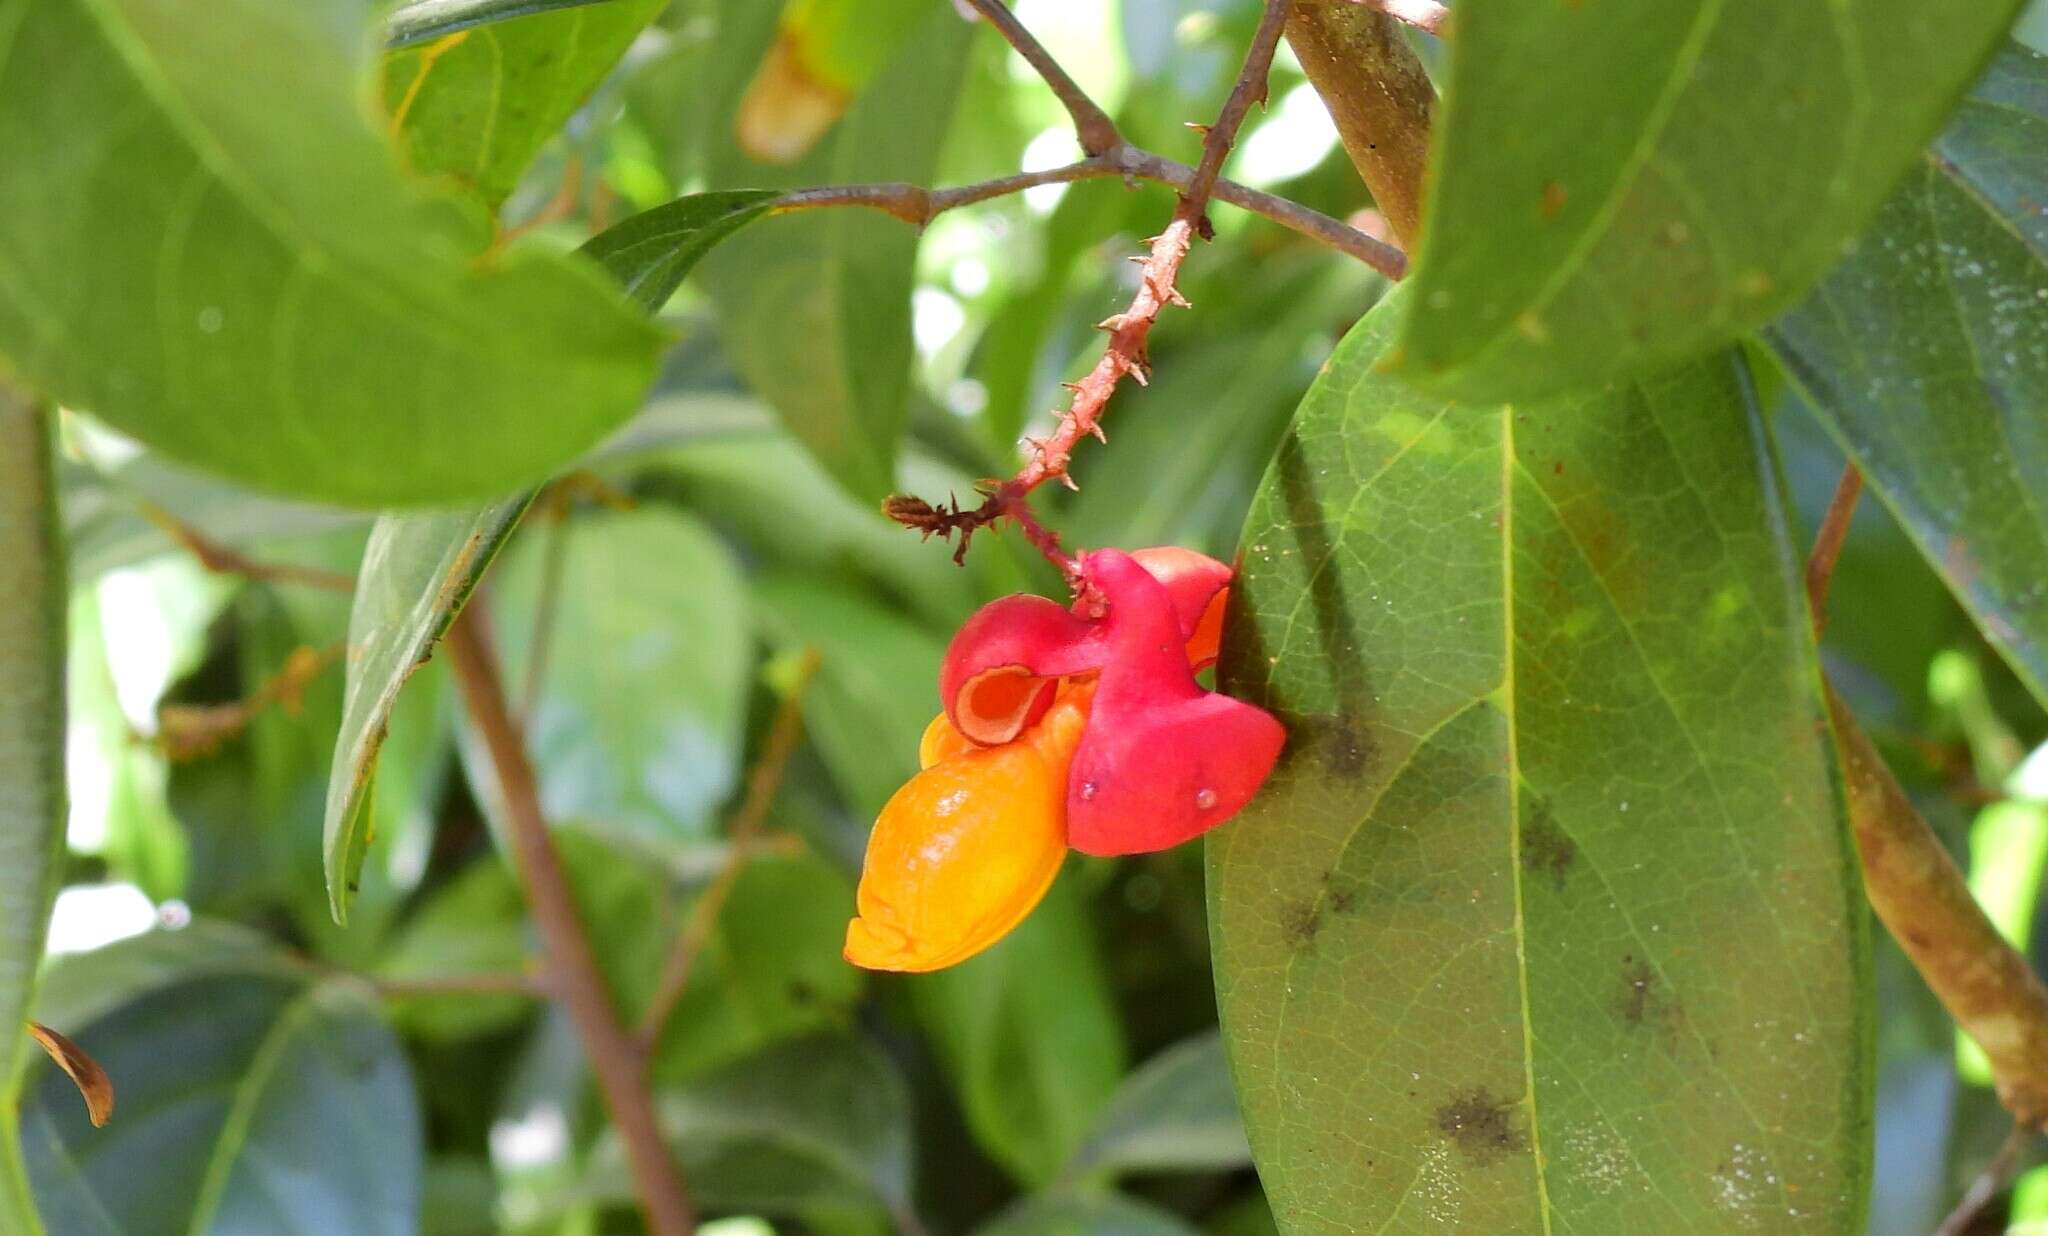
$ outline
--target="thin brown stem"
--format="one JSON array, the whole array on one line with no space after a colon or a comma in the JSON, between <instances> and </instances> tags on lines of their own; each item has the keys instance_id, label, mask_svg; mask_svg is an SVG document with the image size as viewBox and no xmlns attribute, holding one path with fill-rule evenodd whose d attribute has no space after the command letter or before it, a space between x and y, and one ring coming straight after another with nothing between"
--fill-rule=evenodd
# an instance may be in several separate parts
<instances>
[{"instance_id":1,"label":"thin brown stem","mask_svg":"<svg viewBox=\"0 0 2048 1236\"><path fill-rule=\"evenodd\" d=\"M1122 143L1115 123L1079 86L1065 70L1022 24L1001 0L967 0L968 4L986 19L1046 83L1068 112L1083 150L1088 155L1099 155Z\"/></svg>"},{"instance_id":2,"label":"thin brown stem","mask_svg":"<svg viewBox=\"0 0 2048 1236\"><path fill-rule=\"evenodd\" d=\"M1934 1231L1933 1236L1964 1236L1989 1204L2012 1184L2021 1168L2026 1150L2037 1132L2033 1129L2017 1122L1989 1163L1967 1189L1955 1208Z\"/></svg>"},{"instance_id":3,"label":"thin brown stem","mask_svg":"<svg viewBox=\"0 0 2048 1236\"><path fill-rule=\"evenodd\" d=\"M944 189L927 189L901 182L805 188L785 195L775 204L778 211L839 207L866 207L921 227L945 211L998 198L1034 187L1108 177L1140 178L1186 191L1192 184L1196 169L1125 144L1094 157L1063 166ZM1211 196L1278 223L1305 237L1358 259L1391 279L1405 274L1405 257L1400 250L1330 216L1282 197L1218 178Z\"/></svg>"},{"instance_id":4,"label":"thin brown stem","mask_svg":"<svg viewBox=\"0 0 2048 1236\"><path fill-rule=\"evenodd\" d=\"M1825 627L1825 605L1830 584L1862 490L1863 480L1861 473L1853 461L1846 464L1820 526L1805 568L1804 579L1814 636L1817 640Z\"/></svg>"},{"instance_id":5,"label":"thin brown stem","mask_svg":"<svg viewBox=\"0 0 2048 1236\"><path fill-rule=\"evenodd\" d=\"M244 699L217 704L191 705L166 703L159 706L154 744L171 762L187 761L215 753L225 742L243 732L256 717L272 706L282 707L288 715L296 716L302 707L305 688L327 669L340 661L347 645L337 643L321 649L300 645L288 655L284 664Z\"/></svg>"},{"instance_id":6,"label":"thin brown stem","mask_svg":"<svg viewBox=\"0 0 2048 1236\"><path fill-rule=\"evenodd\" d=\"M260 582L295 584L335 591L353 591L355 578L347 574L293 564L260 562L249 558L234 549L214 541L164 508L152 502L142 501L138 504L142 515L198 560L203 568L216 574L229 574Z\"/></svg>"},{"instance_id":7,"label":"thin brown stem","mask_svg":"<svg viewBox=\"0 0 2048 1236\"><path fill-rule=\"evenodd\" d=\"M698 898L668 958L637 1030L637 1039L642 1052L651 1054L684 992L697 959L706 945L743 866L762 849L754 843L765 822L802 734L802 701L821 660L816 649L806 650L793 683L781 701L748 780L745 796L728 830L729 852L715 880Z\"/></svg>"},{"instance_id":8,"label":"thin brown stem","mask_svg":"<svg viewBox=\"0 0 2048 1236\"><path fill-rule=\"evenodd\" d=\"M1424 32L1439 36L1444 34L1450 18L1450 9L1435 0L1347 0L1347 2L1377 11Z\"/></svg>"},{"instance_id":9,"label":"thin brown stem","mask_svg":"<svg viewBox=\"0 0 2048 1236\"><path fill-rule=\"evenodd\" d=\"M1288 22L1287 37L1309 79L1329 111L1346 151L1399 243L1412 254L1420 234L1435 90L1397 21L1374 8L1355 3L1304 3L1297 5Z\"/></svg>"},{"instance_id":10,"label":"thin brown stem","mask_svg":"<svg viewBox=\"0 0 2048 1236\"><path fill-rule=\"evenodd\" d=\"M1169 304L1187 306L1175 285L1181 265L1197 236L1210 235L1205 211L1223 163L1252 104L1265 99L1271 62L1291 7L1291 0L1269 0L1237 79L1214 124L1206 127L1202 154L1167 226L1151 242L1148 254L1140 260L1139 287L1127 309L1097 324L1111 336L1102 356L1086 377L1068 385L1073 397L1052 434L1032 441L1032 458L1012 477L984 491L984 502L972 510L938 508L915 498L897 496L884 503L885 514L927 535L961 535L955 559L964 553L974 531L1003 518L1013 519L1086 601L1078 563L1060 549L1058 538L1033 519L1027 507L1029 492L1053 478L1074 487L1068 469L1073 450L1085 436L1104 437L1100 422L1108 401L1126 374L1144 385L1148 375L1147 341L1160 312Z\"/></svg>"},{"instance_id":11,"label":"thin brown stem","mask_svg":"<svg viewBox=\"0 0 2048 1236\"><path fill-rule=\"evenodd\" d=\"M649 1091L646 1061L613 1006L541 810L537 783L526 753L521 729L510 711L480 606L470 605L452 624L444 641L471 718L488 752L513 862L540 936L548 986L568 1011L583 1044L604 1103L625 1148L648 1230L655 1236L687 1236L694 1228L693 1212L676 1165L663 1140Z\"/></svg>"}]
</instances>

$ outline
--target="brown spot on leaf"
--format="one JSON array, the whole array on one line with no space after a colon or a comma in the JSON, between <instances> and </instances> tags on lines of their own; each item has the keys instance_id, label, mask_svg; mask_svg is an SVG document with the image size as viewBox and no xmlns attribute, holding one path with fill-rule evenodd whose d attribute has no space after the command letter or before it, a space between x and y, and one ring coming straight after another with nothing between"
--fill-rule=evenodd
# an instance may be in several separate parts
<instances>
[{"instance_id":1,"label":"brown spot on leaf","mask_svg":"<svg viewBox=\"0 0 2048 1236\"><path fill-rule=\"evenodd\" d=\"M1680 1007L1663 983L1662 978L1646 958L1640 959L1631 954L1623 957L1622 979L1624 986L1618 1002L1618 1010L1623 1021L1632 1028L1647 1025L1666 1030L1674 1030L1681 1013Z\"/></svg>"},{"instance_id":2,"label":"brown spot on leaf","mask_svg":"<svg viewBox=\"0 0 2048 1236\"><path fill-rule=\"evenodd\" d=\"M1520 849L1521 865L1530 874L1550 874L1555 887L1561 889L1578 860L1578 846L1557 823L1553 814L1542 800L1532 795L1526 808L1527 821L1523 826Z\"/></svg>"},{"instance_id":3,"label":"brown spot on leaf","mask_svg":"<svg viewBox=\"0 0 2048 1236\"><path fill-rule=\"evenodd\" d=\"M1298 948L1306 948L1312 944L1322 925L1322 912L1320 899L1310 898L1292 903L1281 912L1281 928L1283 937L1289 945Z\"/></svg>"},{"instance_id":4,"label":"brown spot on leaf","mask_svg":"<svg viewBox=\"0 0 2048 1236\"><path fill-rule=\"evenodd\" d=\"M1457 1093L1435 1111L1437 1129L1477 1166L1487 1166L1510 1154L1526 1149L1526 1136L1513 1123L1514 1102L1494 1097L1484 1086Z\"/></svg>"},{"instance_id":5,"label":"brown spot on leaf","mask_svg":"<svg viewBox=\"0 0 2048 1236\"><path fill-rule=\"evenodd\" d=\"M1555 181L1546 181L1543 186L1540 206L1542 215L1546 220L1555 217L1567 201L1567 193L1563 186Z\"/></svg>"}]
</instances>

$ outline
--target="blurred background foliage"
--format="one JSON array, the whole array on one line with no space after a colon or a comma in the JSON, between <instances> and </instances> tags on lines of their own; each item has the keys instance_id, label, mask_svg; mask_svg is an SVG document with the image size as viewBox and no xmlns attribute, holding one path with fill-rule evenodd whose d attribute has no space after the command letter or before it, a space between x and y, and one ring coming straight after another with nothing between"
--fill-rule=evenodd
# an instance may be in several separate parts
<instances>
[{"instance_id":1,"label":"blurred background foliage","mask_svg":"<svg viewBox=\"0 0 2048 1236\"><path fill-rule=\"evenodd\" d=\"M891 483L935 497L1010 471L1017 436L1048 426L1059 389L1100 347L1092 324L1129 301L1137 249L1172 209L1168 190L1093 180L945 214L919 237L896 221L835 211L768 222L724 245L665 313L680 337L642 414L526 514L481 592L604 975L629 1017L646 1006L671 945L722 872L738 865L655 1059L660 1107L710 1232L1248 1235L1273 1231L1239 1127L1216 1034L1198 849L1072 864L1046 905L1004 944L956 970L911 980L853 971L837 955L868 822L911 770L950 628L987 597L1056 584L1012 534L984 537L964 567L881 518L872 499ZM208 570L190 536L257 562L354 577L371 525L368 516L238 491L76 419L65 424L62 494L73 547L69 851L38 1019L76 1033L119 1079L122 1109L84 1166L70 1156L85 1119L61 1074L38 1064L23 1111L29 1164L53 1232L157 1233L292 1216L303 1230L444 1235L634 1231L629 1184L567 1024L521 989L535 942L475 775L479 754L443 669L430 663L398 698L370 798L367 854L347 926L334 923L322 874L322 814L341 716L350 597L285 573ZM770 38L777 5L674 0L516 180L501 158L410 148L424 170L469 168L508 220L571 247L608 222L689 191L900 177L947 185L1078 158L1066 117L1017 56L947 17L910 35L932 46L877 80L908 100L859 144L825 142L793 169L756 164L735 145L733 111ZM1197 311L1166 317L1154 337L1155 382L1120 393L1109 439L1042 513L1076 545L1180 543L1228 557L1270 449L1329 348L1385 288L1379 279L1266 222L1223 208L1182 283ZM2048 722L1880 503L1863 503L1835 578L1826 664L2011 936L2041 949L2036 909L2048 838ZM1928 1232L2006 1131L1985 1072L1900 955L1879 932L1880 1086L1873 1234ZM1018 13L1139 145L1191 160L1186 119L1214 114L1259 12L1254 0L1022 0ZM915 248L902 458L831 448L852 392L820 377L835 347L893 347L886 282L853 328L777 296L824 269L868 297L885 251ZM1368 204L1319 104L1283 48L1268 109L1254 115L1228 173L1341 217ZM800 701L805 731L756 841L728 842L746 775L808 649L820 662ZM1784 466L1809 529L1842 470L1840 450L1781 381L1770 392ZM2048 1231L2048 1176L2022 1181L2011 1230ZM804 400L796 438L762 398ZM266 1173L294 1145L321 1173Z\"/></svg>"}]
</instances>

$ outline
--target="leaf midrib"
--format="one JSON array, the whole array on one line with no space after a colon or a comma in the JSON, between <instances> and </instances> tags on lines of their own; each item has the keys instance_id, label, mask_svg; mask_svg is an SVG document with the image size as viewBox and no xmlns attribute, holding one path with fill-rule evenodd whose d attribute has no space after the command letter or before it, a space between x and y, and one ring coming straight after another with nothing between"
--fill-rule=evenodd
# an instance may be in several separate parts
<instances>
[{"instance_id":1,"label":"leaf midrib","mask_svg":"<svg viewBox=\"0 0 2048 1236\"><path fill-rule=\"evenodd\" d=\"M188 1228L188 1236L205 1236L217 1211L256 1112L292 1038L316 1008L319 987L308 987L281 1007L270 1029L266 1031L241 1080L236 1084L234 1100L216 1138Z\"/></svg>"},{"instance_id":2,"label":"leaf midrib","mask_svg":"<svg viewBox=\"0 0 2048 1236\"><path fill-rule=\"evenodd\" d=\"M1522 856L1521 781L1515 682L1514 478L1516 462L1512 405L1503 405L1499 413L1502 422L1501 507L1501 543L1503 674L1498 694L1507 729L1508 772L1506 790L1510 828L1509 872L1512 881L1519 1008L1523 1042L1525 1081L1524 1103L1528 1111L1530 1151L1544 1236L1552 1236L1552 1213L1538 1106L1535 1067L1535 1034L1529 976Z\"/></svg>"}]
</instances>

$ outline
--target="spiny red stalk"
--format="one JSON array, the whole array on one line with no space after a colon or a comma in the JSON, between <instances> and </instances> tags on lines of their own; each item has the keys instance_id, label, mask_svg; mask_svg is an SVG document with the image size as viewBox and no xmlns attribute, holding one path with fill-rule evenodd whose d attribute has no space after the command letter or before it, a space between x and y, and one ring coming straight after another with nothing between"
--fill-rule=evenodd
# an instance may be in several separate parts
<instances>
[{"instance_id":1,"label":"spiny red stalk","mask_svg":"<svg viewBox=\"0 0 2048 1236\"><path fill-rule=\"evenodd\" d=\"M1264 101L1270 67L1292 0L1267 0L1264 15L1238 78L1215 123L1205 127L1202 157L1166 228L1150 242L1149 252L1142 258L1139 285L1128 309L1097 324L1110 335L1103 356L1080 382L1067 384L1073 396L1052 434L1030 441L1033 456L1014 476L982 490L985 500L972 510L938 508L913 497L894 496L882 508L893 519L928 536L961 534L954 560L962 561L973 532L1006 517L1015 520L1035 547L1060 570L1079 598L1096 606L1101 598L1090 596L1077 562L1061 549L1058 536L1038 522L1028 505L1031 491L1052 478L1078 489L1068 471L1074 449L1085 435L1106 441L1100 422L1109 400L1126 373L1143 385L1148 381L1147 339L1161 311L1168 305L1188 306L1176 287L1179 271L1196 235L1210 236L1205 210L1227 155L1253 101ZM1003 31L1013 43L1030 37L1020 29Z\"/></svg>"}]
</instances>

